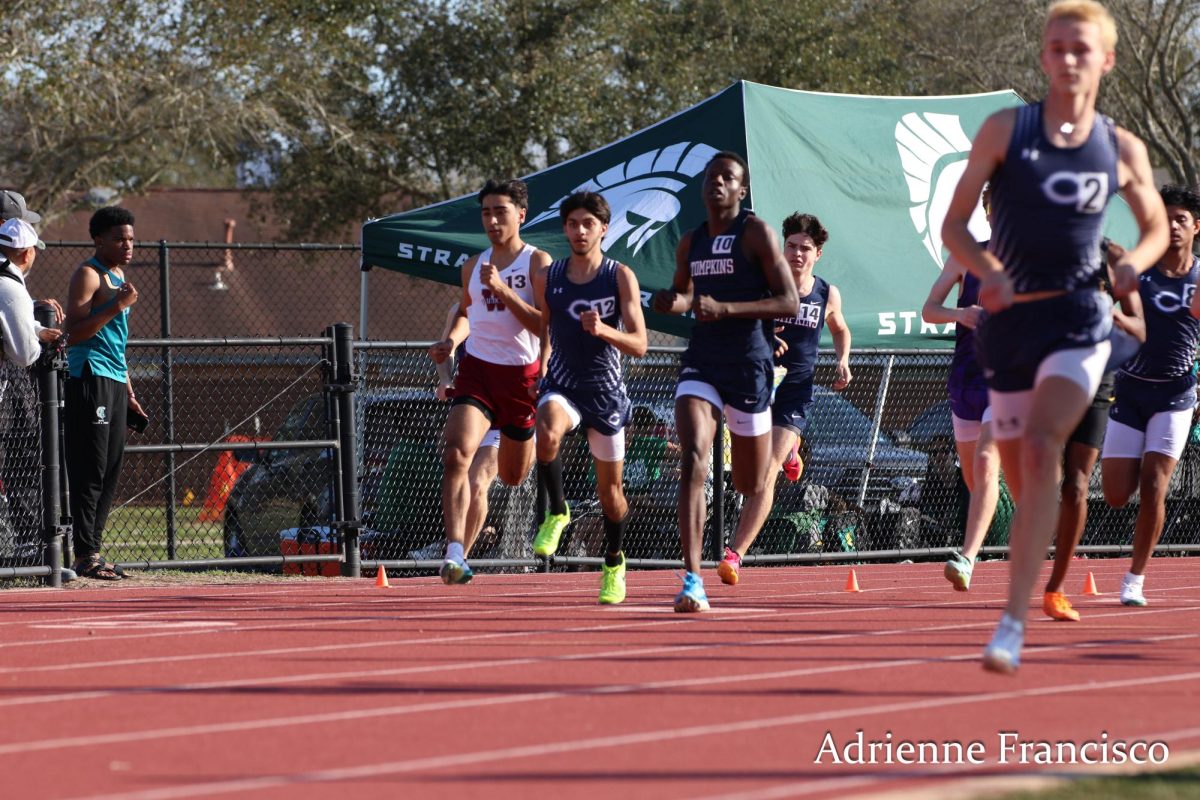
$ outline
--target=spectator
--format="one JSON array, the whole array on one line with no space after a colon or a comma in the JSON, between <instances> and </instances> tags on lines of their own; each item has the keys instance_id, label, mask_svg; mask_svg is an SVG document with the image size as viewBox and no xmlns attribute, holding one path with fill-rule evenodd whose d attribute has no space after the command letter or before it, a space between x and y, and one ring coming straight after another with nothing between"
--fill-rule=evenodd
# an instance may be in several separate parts
<instances>
[{"instance_id":1,"label":"spectator","mask_svg":"<svg viewBox=\"0 0 1200 800\"><path fill-rule=\"evenodd\" d=\"M67 469L72 488L71 501L76 560L74 569L80 576L105 580L119 580L125 577L120 568L100 557L104 531L123 460L127 412L146 416L129 382L126 358L128 308L138 301L138 293L123 271L132 261L134 242L134 216L124 208L108 207L98 210L89 221L89 232L96 246L95 255L78 268L71 278L66 316L69 375L66 392Z\"/></svg>"},{"instance_id":2,"label":"spectator","mask_svg":"<svg viewBox=\"0 0 1200 800\"><path fill-rule=\"evenodd\" d=\"M9 454L36 454L38 450L38 414L36 393L28 367L39 358L42 342L54 342L62 335L59 330L42 327L34 318L34 303L25 286L25 279L34 264L38 250L44 247L33 227L24 217L41 218L25 209L20 194L4 191L4 213L20 214L0 224L0 328L3 340L3 356L0 360L0 500L0 551L27 561L38 547L39 510L39 472L35 465L22 468L14 464ZM61 309L55 300L44 301L53 308L61 320Z\"/></svg>"}]
</instances>

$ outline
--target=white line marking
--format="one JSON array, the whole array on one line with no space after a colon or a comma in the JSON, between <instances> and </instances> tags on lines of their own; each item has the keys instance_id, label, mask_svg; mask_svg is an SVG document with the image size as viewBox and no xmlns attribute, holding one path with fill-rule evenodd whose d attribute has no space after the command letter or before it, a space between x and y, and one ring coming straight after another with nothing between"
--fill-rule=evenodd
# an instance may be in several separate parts
<instances>
[{"instance_id":1,"label":"white line marking","mask_svg":"<svg viewBox=\"0 0 1200 800\"><path fill-rule=\"evenodd\" d=\"M166 800L269 789L289 785L333 782L438 770L474 764L529 758L538 758L567 753L712 736L728 737L733 734L794 726L840 719L1028 698L1115 689L1142 689L1148 686L1200 679L1200 671L1151 678L1142 677L1081 685L1070 683L1044 687L892 703L732 722L664 729L639 733L614 735L379 763L290 774L280 774L247 779L216 781L183 786L113 794L86 796L91 800ZM544 698L558 693L540 693L472 702L481 705L498 705ZM453 707L453 703L437 703L429 706Z\"/></svg>"},{"instance_id":2,"label":"white line marking","mask_svg":"<svg viewBox=\"0 0 1200 800\"><path fill-rule=\"evenodd\" d=\"M84 620L53 624L49 623L31 625L30 628L45 629L69 629L73 630L104 629L142 629L146 630L163 629L216 628L236 627L238 623L232 621L173 620Z\"/></svg>"}]
</instances>

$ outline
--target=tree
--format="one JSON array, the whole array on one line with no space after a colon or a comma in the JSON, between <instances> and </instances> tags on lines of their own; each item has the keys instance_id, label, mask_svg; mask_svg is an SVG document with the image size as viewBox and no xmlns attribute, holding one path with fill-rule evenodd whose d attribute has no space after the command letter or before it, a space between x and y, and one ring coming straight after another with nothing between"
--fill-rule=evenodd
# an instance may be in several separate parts
<instances>
[{"instance_id":1,"label":"tree","mask_svg":"<svg viewBox=\"0 0 1200 800\"><path fill-rule=\"evenodd\" d=\"M681 110L739 79L827 91L888 92L908 83L885 19L854 1L773 3L766 0L681 0L588 2L584 0L498 0L494 2L429 2L357 7L364 44L348 58L341 33L331 28L319 51L337 63L336 108L328 94L311 101L330 116L317 118L307 106L284 111L294 137L272 139L258 155L268 166L259 183L273 189L276 205L298 234L345 221L392 212L404 202L422 203L467 193L489 176L526 174L604 144ZM331 202L312 204L303 188L316 182Z\"/></svg>"},{"instance_id":2,"label":"tree","mask_svg":"<svg viewBox=\"0 0 1200 800\"><path fill-rule=\"evenodd\" d=\"M1153 165L1167 169L1173 181L1196 187L1200 144L1195 116L1200 109L1200 0L1111 0L1107 5L1117 21L1119 36L1115 71L1102 84L1098 107L1146 141ZM979 0L964 4L956 0L901 0L892 4L907 49L918 62L922 88L932 93L974 92L1011 88L1027 99L1034 100L1043 94L1045 81L1038 64L1046 5L1040 0L1016 0L1002 5Z\"/></svg>"},{"instance_id":3,"label":"tree","mask_svg":"<svg viewBox=\"0 0 1200 800\"><path fill-rule=\"evenodd\" d=\"M273 105L253 96L251 79L218 47L210 46L241 21L219 4L196 6L171 0L117 0L99 5L78 0L45 0L41 2L16 2L2 18L7 69L0 83L0 101L5 109L0 128L6 146L0 149L0 174L7 185L17 186L51 218L71 208L88 187L110 185L124 192L140 192L158 183L183 180L226 184L233 176L234 154L248 142L260 141L282 126Z\"/></svg>"}]
</instances>

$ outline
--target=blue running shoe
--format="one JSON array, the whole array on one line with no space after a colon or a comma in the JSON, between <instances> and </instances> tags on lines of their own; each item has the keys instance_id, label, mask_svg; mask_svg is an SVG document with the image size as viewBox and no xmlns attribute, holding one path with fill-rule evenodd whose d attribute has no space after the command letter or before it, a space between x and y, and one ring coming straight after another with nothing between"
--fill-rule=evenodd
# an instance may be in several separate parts
<instances>
[{"instance_id":1,"label":"blue running shoe","mask_svg":"<svg viewBox=\"0 0 1200 800\"><path fill-rule=\"evenodd\" d=\"M465 561L460 562L450 559L446 559L443 564L440 571L440 576L443 583L447 585L459 585L469 583L473 577L473 573L471 569Z\"/></svg>"},{"instance_id":2,"label":"blue running shoe","mask_svg":"<svg viewBox=\"0 0 1200 800\"><path fill-rule=\"evenodd\" d=\"M701 576L693 572L687 572L684 577L682 590L676 595L674 602L674 611L681 613L694 613L709 610L710 606L706 594Z\"/></svg>"}]
</instances>

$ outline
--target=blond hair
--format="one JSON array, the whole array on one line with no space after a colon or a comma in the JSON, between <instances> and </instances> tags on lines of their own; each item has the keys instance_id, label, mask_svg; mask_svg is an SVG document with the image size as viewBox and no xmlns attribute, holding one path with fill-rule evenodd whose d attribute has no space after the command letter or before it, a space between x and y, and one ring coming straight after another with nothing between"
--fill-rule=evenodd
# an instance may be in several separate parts
<instances>
[{"instance_id":1,"label":"blond hair","mask_svg":"<svg viewBox=\"0 0 1200 800\"><path fill-rule=\"evenodd\" d=\"M1118 36L1115 20L1107 8L1095 0L1057 0L1048 7L1046 22L1047 27L1053 21L1061 19L1096 23L1099 27L1102 46L1106 52L1115 52Z\"/></svg>"}]
</instances>

